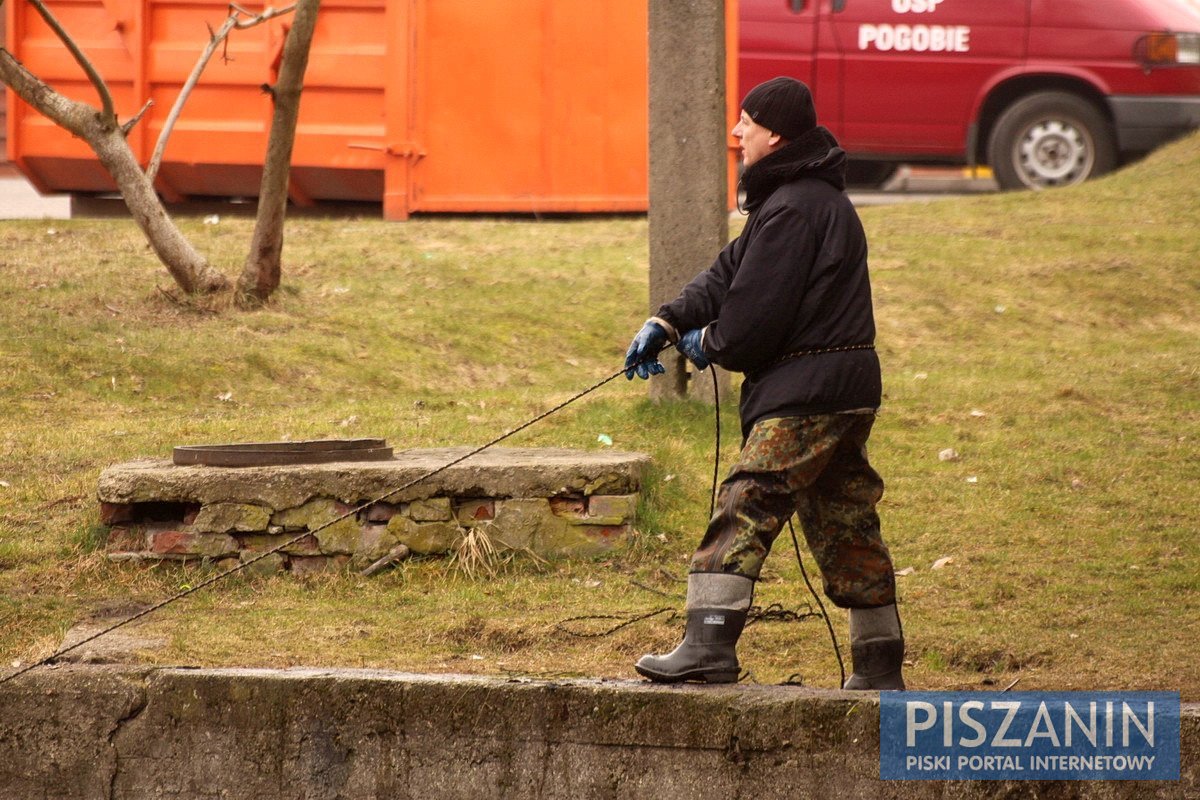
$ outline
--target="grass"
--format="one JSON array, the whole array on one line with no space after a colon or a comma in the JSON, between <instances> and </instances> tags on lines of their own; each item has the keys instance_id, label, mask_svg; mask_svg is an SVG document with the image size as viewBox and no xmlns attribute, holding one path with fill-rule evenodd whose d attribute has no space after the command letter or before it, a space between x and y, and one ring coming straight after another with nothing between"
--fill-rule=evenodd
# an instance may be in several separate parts
<instances>
[{"instance_id":1,"label":"grass","mask_svg":"<svg viewBox=\"0 0 1200 800\"><path fill-rule=\"evenodd\" d=\"M1200 515L1192 493L1200 478L1200 234L1199 137L1192 136L1119 173L1078 188L866 209L886 398L872 441L872 459L889 484L881 511L899 578L914 689L1001 687L1019 678L1021 689L1174 689L1200 700L1200 665L1192 655L1200 617ZM0 222L0 607L0 666L7 667L52 653L68 627L106 607L156 601L205 575L205 567L138 568L106 561L94 494L99 470L120 460L165 455L178 443L384 435L396 448L480 444L615 371L647 307L647 227L642 217L546 221L437 218L397 224L365 219L296 220L289 224L284 287L270 307L256 312L179 307L157 288L169 286L131 221ZM702 404L653 405L642 386L621 379L506 443L600 449L599 434L655 460L636 536L625 550L605 559L542 563L526 556L495 560L480 543L457 558L412 560L370 579L351 574L304 578L236 576L153 615L142 629L171 643L143 657L152 663L256 666L329 665L539 676L633 677L631 661L645 651L674 646L681 624L667 611L597 637L629 617L682 606L687 559L705 523L712 466L712 412ZM754 680L771 684L797 674L810 685L833 686L838 672L823 623L809 620L752 624L739 651ZM811 604L785 538L767 564L756 601L805 611ZM215 263L239 265L252 222L233 218L205 226L199 217L180 222ZM732 397L722 410L724 431L737 430ZM738 446L727 432L722 458L727 466Z\"/></svg>"}]
</instances>

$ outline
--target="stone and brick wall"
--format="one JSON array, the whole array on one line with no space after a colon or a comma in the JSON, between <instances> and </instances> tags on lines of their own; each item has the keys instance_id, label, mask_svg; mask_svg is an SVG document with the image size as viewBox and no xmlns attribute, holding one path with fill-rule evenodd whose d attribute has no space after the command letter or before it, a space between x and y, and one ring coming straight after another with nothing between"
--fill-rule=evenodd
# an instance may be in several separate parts
<instances>
[{"instance_id":1,"label":"stone and brick wall","mask_svg":"<svg viewBox=\"0 0 1200 800\"><path fill-rule=\"evenodd\" d=\"M249 568L257 571L307 573L350 567L361 569L403 544L415 554L451 553L469 531L485 534L499 550L528 550L542 557L591 556L606 552L626 540L633 529L646 456L634 453L494 448L393 495L394 489L461 456L455 449L406 451L386 462L236 468L174 465L164 461L140 461L112 466L102 473L99 484L101 522L109 526L106 550L113 560L155 561L207 559L226 569L288 543L279 551L257 561Z\"/></svg>"}]
</instances>

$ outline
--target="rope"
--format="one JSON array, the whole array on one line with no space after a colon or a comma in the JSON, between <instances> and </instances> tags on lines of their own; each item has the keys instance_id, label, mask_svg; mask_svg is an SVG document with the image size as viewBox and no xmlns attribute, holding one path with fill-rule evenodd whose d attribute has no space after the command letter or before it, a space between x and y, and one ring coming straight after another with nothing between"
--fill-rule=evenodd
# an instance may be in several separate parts
<instances>
[{"instance_id":1,"label":"rope","mask_svg":"<svg viewBox=\"0 0 1200 800\"><path fill-rule=\"evenodd\" d=\"M75 643L0 678L0 686L37 668L51 663L62 656L122 627L143 618L245 569L263 559L296 544L301 540L356 515L370 506L384 501L492 447L539 422L623 375L626 370L622 368L535 417L456 458L374 499L361 504L311 530L304 531L278 545L117 622ZM555 624L558 630L577 637L592 638L607 636L629 625L669 612L668 622L678 616L672 608L661 608L653 611L631 616L619 615L589 615L570 618ZM810 582L801 557L795 532L790 517L788 521L798 562L805 582L817 603L828 627L844 685L845 672L839 647L831 622L823 604ZM780 604L773 604L765 609L754 607L748 612L748 621L799 621L817 615L810 610L804 613L784 609ZM710 520L714 513L719 480L720 446L720 400L716 372L712 374L715 416L715 451L712 494L710 500ZM621 619L620 623L599 633L581 633L564 627L565 623L597 619Z\"/></svg>"},{"instance_id":2,"label":"rope","mask_svg":"<svg viewBox=\"0 0 1200 800\"><path fill-rule=\"evenodd\" d=\"M630 625L666 614L664 622L673 622L681 616L674 607L663 607L648 612L586 615L576 616L559 621L554 627L560 632L579 638L602 638L613 634ZM817 612L812 611L810 606L807 610L789 610L777 602L765 607L753 606L747 610L747 626L756 622L799 622L805 619L820 616ZM582 631L569 628L568 623L595 621L621 620L617 624L600 631Z\"/></svg>"},{"instance_id":3,"label":"rope","mask_svg":"<svg viewBox=\"0 0 1200 800\"><path fill-rule=\"evenodd\" d=\"M67 647L62 648L32 664L16 670L0 679L2 685L32 670L50 663L66 654L124 626L136 621L247 568L260 560L296 544L301 540L356 515L373 504L381 502L468 459L524 430L623 375L626 369L622 368L546 411L467 453L408 482L372 500L366 502L311 530L305 531L286 541L247 560L117 622Z\"/></svg>"},{"instance_id":4,"label":"rope","mask_svg":"<svg viewBox=\"0 0 1200 800\"><path fill-rule=\"evenodd\" d=\"M840 678L839 688L845 685L846 677L844 664L839 646L831 621L822 601L816 592L809 578L803 562L794 528L789 516L788 524L797 560L804 580L810 592L818 604L827 626L831 639L833 648L839 664ZM791 683L791 676L787 681Z\"/></svg>"},{"instance_id":5,"label":"rope","mask_svg":"<svg viewBox=\"0 0 1200 800\"><path fill-rule=\"evenodd\" d=\"M715 438L712 490L710 498L710 510L709 519L711 520L715 512L715 505L718 492L721 437L720 400L718 384L718 377L715 366L711 375L713 387L714 400Z\"/></svg>"},{"instance_id":6,"label":"rope","mask_svg":"<svg viewBox=\"0 0 1200 800\"><path fill-rule=\"evenodd\" d=\"M562 620L555 624L555 629L566 634L580 638L599 638L604 637L635 623L664 614L669 614L665 621L670 622L678 618L678 612L673 607L665 607L639 614L621 614L585 615L573 617ZM621 622L605 630L597 632L576 631L566 627L567 623L586 621L593 620L622 620Z\"/></svg>"}]
</instances>

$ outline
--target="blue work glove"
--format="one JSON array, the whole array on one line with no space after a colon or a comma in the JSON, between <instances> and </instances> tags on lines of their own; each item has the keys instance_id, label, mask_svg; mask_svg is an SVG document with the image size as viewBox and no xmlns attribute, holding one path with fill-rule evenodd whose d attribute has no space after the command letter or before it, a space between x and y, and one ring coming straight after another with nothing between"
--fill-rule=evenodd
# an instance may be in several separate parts
<instances>
[{"instance_id":1,"label":"blue work glove","mask_svg":"<svg viewBox=\"0 0 1200 800\"><path fill-rule=\"evenodd\" d=\"M627 379L632 380L635 373L642 379L648 379L650 375L662 374L667 370L657 359L659 353L669 341L669 337L664 327L649 319L633 339L626 353L625 372Z\"/></svg>"},{"instance_id":2,"label":"blue work glove","mask_svg":"<svg viewBox=\"0 0 1200 800\"><path fill-rule=\"evenodd\" d=\"M694 329L684 334L676 345L676 349L686 357L698 370L704 370L710 366L710 362L702 348L703 329Z\"/></svg>"}]
</instances>

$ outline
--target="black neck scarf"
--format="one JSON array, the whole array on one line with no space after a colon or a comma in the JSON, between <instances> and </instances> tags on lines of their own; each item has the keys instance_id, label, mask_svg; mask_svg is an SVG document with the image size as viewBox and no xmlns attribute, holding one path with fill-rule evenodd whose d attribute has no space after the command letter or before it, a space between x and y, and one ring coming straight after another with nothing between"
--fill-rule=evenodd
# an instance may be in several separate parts
<instances>
[{"instance_id":1,"label":"black neck scarf","mask_svg":"<svg viewBox=\"0 0 1200 800\"><path fill-rule=\"evenodd\" d=\"M760 206L776 189L785 184L804 177L818 178L824 180L840 190L844 190L847 157L830 131L822 126L817 126L779 149L765 156L744 171L740 182L746 193L745 210L751 213Z\"/></svg>"}]
</instances>

